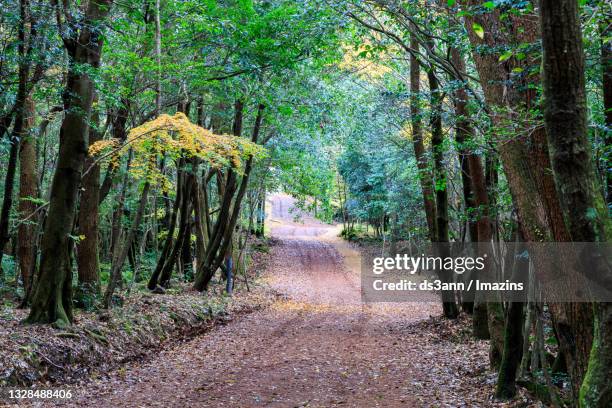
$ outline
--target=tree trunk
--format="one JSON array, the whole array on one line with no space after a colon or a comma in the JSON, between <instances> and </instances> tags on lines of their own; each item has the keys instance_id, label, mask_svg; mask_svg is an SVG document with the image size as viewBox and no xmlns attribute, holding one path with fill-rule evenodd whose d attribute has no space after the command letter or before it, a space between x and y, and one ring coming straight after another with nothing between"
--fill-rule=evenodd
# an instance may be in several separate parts
<instances>
[{"instance_id":1,"label":"tree trunk","mask_svg":"<svg viewBox=\"0 0 612 408\"><path fill-rule=\"evenodd\" d=\"M181 248L181 261L184 281L189 282L193 280L193 259L191 243L191 232L193 229L193 225L191 221L191 215L189 215L189 220L187 220L186 231L183 240ZM191 209L193 209L193 200Z\"/></svg>"},{"instance_id":2,"label":"tree trunk","mask_svg":"<svg viewBox=\"0 0 612 408\"><path fill-rule=\"evenodd\" d=\"M197 262L196 267L199 267L202 259L201 258L205 252L209 236L208 235L208 227L206 223L204 212L208 210L204 208L205 204L203 198L206 192L202 187L206 180L201 181L194 177L193 197L194 217L194 228L196 237L195 256Z\"/></svg>"},{"instance_id":3,"label":"tree trunk","mask_svg":"<svg viewBox=\"0 0 612 408\"><path fill-rule=\"evenodd\" d=\"M191 189L193 185L191 178L193 177L193 173L189 173L185 172L181 189L182 201L181 199L179 230L177 238L174 243L173 247L168 256L163 260L164 264L161 271L159 281L160 285L166 288L170 286L170 280L174 266L183 248L184 242L186 240L190 241L190 221L192 209L192 194Z\"/></svg>"},{"instance_id":4,"label":"tree trunk","mask_svg":"<svg viewBox=\"0 0 612 408\"><path fill-rule=\"evenodd\" d=\"M109 308L112 302L112 297L115 289L121 281L121 270L130 250L131 250L137 233L140 226L141 220L145 210L150 188L149 182L145 182L136 214L135 214L128 233L125 240L118 253L118 255L113 264L110 276L109 283L105 292L103 304L105 308Z\"/></svg>"},{"instance_id":5,"label":"tree trunk","mask_svg":"<svg viewBox=\"0 0 612 408\"><path fill-rule=\"evenodd\" d=\"M520 62L512 58L501 63L497 54L489 51L510 44L523 42L532 43L538 40L538 23L527 16L511 16L502 23L499 9L490 12L465 15L465 23L487 104L491 109L491 118L495 126L503 127L518 122L517 112L524 112L531 101L533 92L523 92L530 87L526 83L509 86L517 78L510 78L513 68L527 68L540 63L532 57ZM513 132L524 133L524 138L500 139L497 146L525 240L533 242L569 240L550 168L550 161L546 146L546 135L538 131L536 136L519 128ZM588 358L590 343L589 331L591 316L588 304L550 304L550 309L559 338L560 347L564 353L575 394L581 381ZM482 39L474 33L473 24L478 24L483 27L485 34ZM481 3L477 0L464 0L465 5L479 7ZM535 268L536 275L546 272L546 268ZM537 76L530 75L526 78L532 83L537 80Z\"/></svg>"},{"instance_id":6,"label":"tree trunk","mask_svg":"<svg viewBox=\"0 0 612 408\"><path fill-rule=\"evenodd\" d=\"M457 145L458 157L460 165L462 182L462 188L464 204L464 214L468 228L469 234L469 240L472 242L478 242L478 223L476 202L473 190L470 162L470 156L476 156L470 150L467 144L473 137L473 129L468 110L468 95L464 86L458 88L454 93L454 102L456 118L455 131L455 140ZM469 292L463 291L461 301L462 309L469 313L473 313L476 290ZM450 51L453 64L458 71L463 73L465 69L465 65L463 59L456 48L452 47Z\"/></svg>"},{"instance_id":7,"label":"tree trunk","mask_svg":"<svg viewBox=\"0 0 612 408\"><path fill-rule=\"evenodd\" d=\"M230 214L232 201L236 188L236 173L230 168L227 172L224 183L220 172L217 172L217 185L219 190L220 204L219 214L213 228L205 254L198 256L202 261L197 270L194 285L194 289L201 291L206 289L215 272L220 266L223 261L224 253L219 253L221 247L228 228L231 221ZM234 110L233 133L236 136L241 136L242 130L244 106L242 100L236 100Z\"/></svg>"},{"instance_id":8,"label":"tree trunk","mask_svg":"<svg viewBox=\"0 0 612 408\"><path fill-rule=\"evenodd\" d=\"M212 233L206 253L202 265L198 267L194 287L198 291L206 290L209 283L216 270L220 267L230 246L234 230L240 211L241 203L245 193L252 167L253 158L251 155L246 162L240 185L236 193L236 189L235 172L231 169L228 170L228 179L223 196L219 217ZM257 143L263 118L264 104L259 104L251 141ZM234 123L234 134L239 135L242 129L242 111L243 107L241 102L237 100L236 107L236 117ZM230 209L234 192L236 195L233 202L233 208Z\"/></svg>"},{"instance_id":9,"label":"tree trunk","mask_svg":"<svg viewBox=\"0 0 612 408\"><path fill-rule=\"evenodd\" d=\"M78 286L77 297L87 297L100 294L99 261L98 249L99 245L99 210L100 168L93 158L88 156L85 160L85 169L89 171L81 178L82 190L79 203L78 224L80 239L77 250ZM101 140L102 136L97 128L99 124L99 117L97 112L92 112L92 126L89 131L89 143L91 144ZM79 301L86 300L83 298Z\"/></svg>"},{"instance_id":10,"label":"tree trunk","mask_svg":"<svg viewBox=\"0 0 612 408\"><path fill-rule=\"evenodd\" d=\"M28 24L30 24L29 7L28 1L22 0L20 3L20 23L18 31L19 44L18 45L18 51L20 58L18 77L18 89L14 109L14 116L15 120L10 138L11 144L6 172L2 208L0 212L0 279L3 275L2 266L2 261L4 249L10 238L9 232L10 214L13 203L13 195L20 142L26 135L24 127L26 112L26 100L28 97L28 91L27 89L30 67L26 60L26 54L28 54Z\"/></svg>"},{"instance_id":11,"label":"tree trunk","mask_svg":"<svg viewBox=\"0 0 612 408\"><path fill-rule=\"evenodd\" d=\"M130 108L130 101L126 98L122 98L120 107L118 108L112 124L112 137L122 143L126 141L128 132L126 131L128 117ZM99 203L103 202L110 192L118 167L115 161L111 161L108 166L102 183L99 189Z\"/></svg>"},{"instance_id":12,"label":"tree trunk","mask_svg":"<svg viewBox=\"0 0 612 408\"><path fill-rule=\"evenodd\" d=\"M124 211L125 202L129 185L129 171L134 152L130 149L125 166L125 171L121 185L120 191L116 199L116 203L111 218L111 226L109 251L111 263L111 268L117 257L119 252L119 244L121 237L121 228Z\"/></svg>"},{"instance_id":13,"label":"tree trunk","mask_svg":"<svg viewBox=\"0 0 612 408\"><path fill-rule=\"evenodd\" d=\"M83 17L76 20L70 19L71 30L66 30L64 41L70 61L70 65L64 97L65 116L60 131L59 156L52 184L49 208L43 236L41 262L39 276L33 296L31 310L27 319L27 323L53 323L59 327L69 325L72 321L72 274L70 256L72 244L70 236L74 222L77 197L81 174L87 153L89 124L94 86L87 70L82 69L83 64L95 69L99 68L103 37L99 31L102 21L109 12L112 4L111 0L93 0L88 3Z\"/></svg>"},{"instance_id":14,"label":"tree trunk","mask_svg":"<svg viewBox=\"0 0 612 408\"><path fill-rule=\"evenodd\" d=\"M481 160L477 155L473 154L468 156L472 185L477 213L477 230L478 242L484 243L485 246L492 241L492 232L489 207L490 209L489 196L485 173ZM473 316L473 333L476 338L481 339L490 339L490 335L488 323L488 308L486 303L481 298L481 294L477 291L475 295L475 300Z\"/></svg>"},{"instance_id":15,"label":"tree trunk","mask_svg":"<svg viewBox=\"0 0 612 408\"><path fill-rule=\"evenodd\" d=\"M430 241L434 242L436 239L436 210L434 198L433 179L430 168L423 141L423 133L420 104L419 99L420 95L420 65L416 56L411 54L410 59L410 110L412 130L412 135L415 157L419 173L419 178L423 199L423 203L426 216ZM417 51L419 47L415 34L411 34L411 47Z\"/></svg>"},{"instance_id":16,"label":"tree trunk","mask_svg":"<svg viewBox=\"0 0 612 408\"><path fill-rule=\"evenodd\" d=\"M457 150L459 154L459 160L461 171L464 205L464 212L468 227L471 242L478 242L477 219L476 214L477 210L475 197L473 192L471 171L470 164L470 156L474 156L466 145L472 139L473 133L473 129L469 117L469 113L467 108L468 96L465 88L458 88L455 92L454 99L456 119L455 132L455 137L457 144ZM451 53L455 67L463 72L464 68L463 61L458 50L452 48Z\"/></svg>"},{"instance_id":17,"label":"tree trunk","mask_svg":"<svg viewBox=\"0 0 612 408\"><path fill-rule=\"evenodd\" d=\"M611 225L606 205L599 191L587 130L586 96L584 71L585 67L582 37L577 2L570 0L542 0L540 6L543 53L543 89L545 101L544 114L554 174L571 239L580 242L607 242ZM579 394L579 405L586 407L606 407L612 405L612 388L609 381L612 376L612 305L608 303L596 303L594 307L595 313L595 328L588 366ZM605 274L594 277L607 290L612 289L612 277L607 269Z\"/></svg>"},{"instance_id":18,"label":"tree trunk","mask_svg":"<svg viewBox=\"0 0 612 408\"><path fill-rule=\"evenodd\" d=\"M150 278L147 286L149 290L154 290L157 288L161 274L165 267L167 258L172 253L174 238L174 233L178 219L178 214L182 205L182 201L189 198L183 196L183 188L185 173L180 170L181 163L178 164L179 169L177 173L177 183L176 196L168 222L169 222L167 234L162 250L155 269Z\"/></svg>"},{"instance_id":19,"label":"tree trunk","mask_svg":"<svg viewBox=\"0 0 612 408\"><path fill-rule=\"evenodd\" d=\"M20 164L19 193L19 203L18 205L19 217L22 220L30 216L35 213L37 206L32 200L38 197L36 154L36 141L32 132L34 124L35 107L32 99L28 97L25 104L25 117L19 155ZM34 220L23 221L19 226L18 230L17 249L17 253L22 282L24 287L25 299L27 299L30 292L31 276L35 269L36 263L36 255L35 251L36 235L37 228Z\"/></svg>"},{"instance_id":20,"label":"tree trunk","mask_svg":"<svg viewBox=\"0 0 612 408\"><path fill-rule=\"evenodd\" d=\"M610 162L612 162L612 135L609 133L612 128L612 37L612 27L608 21L604 21L602 31L600 36L602 40L601 51L602 80L603 90L603 97L605 117L605 123L608 130L605 140L605 145L607 149L607 157L605 170L606 178L607 203L612 203L612 172L607 170Z\"/></svg>"},{"instance_id":21,"label":"tree trunk","mask_svg":"<svg viewBox=\"0 0 612 408\"><path fill-rule=\"evenodd\" d=\"M435 242L441 244L439 250L443 252L439 254L444 259L447 255L449 236L448 201L447 181L444 160L444 145L442 123L442 99L440 94L438 81L432 65L428 72L428 76L431 98L432 111L431 116L432 138L432 146L434 166L435 197L436 201L436 238ZM459 313L455 299L454 291L441 291L444 317L451 318L456 318ZM439 272L440 278L443 282L452 282L452 271L440 270Z\"/></svg>"},{"instance_id":22,"label":"tree trunk","mask_svg":"<svg viewBox=\"0 0 612 408\"><path fill-rule=\"evenodd\" d=\"M501 360L495 394L496 398L509 399L515 396L516 392L516 380L523 353L523 331L525 319L525 302L511 301L506 310L504 334L503 354ZM519 255L519 247L517 247L514 252L510 252L507 257L506 264L513 264L511 282L526 282L528 277L526 272L529 267L529 259ZM521 234L517 230L516 234Z\"/></svg>"},{"instance_id":23,"label":"tree trunk","mask_svg":"<svg viewBox=\"0 0 612 408\"><path fill-rule=\"evenodd\" d=\"M155 117L159 116L161 113L162 90L161 77L162 73L161 66L161 28L160 15L161 13L160 0L155 0L155 46L156 75L156 85L155 92L156 90L155 101Z\"/></svg>"},{"instance_id":24,"label":"tree trunk","mask_svg":"<svg viewBox=\"0 0 612 408\"><path fill-rule=\"evenodd\" d=\"M582 37L576 2L568 0L542 0L540 10L543 47L543 87L545 99L544 114L554 175L558 187L560 200L573 241L587 242L606 241L608 216L605 204L600 198L599 189L595 189L597 180L587 130L586 99Z\"/></svg>"}]
</instances>

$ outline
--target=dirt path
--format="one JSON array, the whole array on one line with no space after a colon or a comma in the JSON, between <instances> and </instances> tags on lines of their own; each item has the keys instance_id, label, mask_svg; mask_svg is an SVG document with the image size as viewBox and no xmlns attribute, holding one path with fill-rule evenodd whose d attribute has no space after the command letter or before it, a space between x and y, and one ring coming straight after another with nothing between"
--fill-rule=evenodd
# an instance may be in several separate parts
<instances>
[{"instance_id":1,"label":"dirt path","mask_svg":"<svg viewBox=\"0 0 612 408\"><path fill-rule=\"evenodd\" d=\"M279 195L272 198L271 213L272 233L276 240L267 276L271 285L287 296L268 309L256 312L162 353L146 363L134 364L88 386L87 394L73 406L120 407L247 407L255 406L307 407L488 406L480 374L486 365L486 347L479 343L465 344L448 342L421 329L423 320L441 312L436 304L366 305L361 302L357 253L336 239L337 229L320 223L306 216L303 223L294 221L290 210L292 199Z\"/></svg>"}]
</instances>

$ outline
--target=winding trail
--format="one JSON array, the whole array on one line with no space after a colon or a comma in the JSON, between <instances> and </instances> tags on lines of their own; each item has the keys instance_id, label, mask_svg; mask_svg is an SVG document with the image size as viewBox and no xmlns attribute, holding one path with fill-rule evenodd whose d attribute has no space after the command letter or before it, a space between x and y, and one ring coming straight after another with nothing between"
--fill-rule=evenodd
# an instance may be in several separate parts
<instances>
[{"instance_id":1,"label":"winding trail","mask_svg":"<svg viewBox=\"0 0 612 408\"><path fill-rule=\"evenodd\" d=\"M286 296L267 308L245 316L185 343L164 351L154 359L133 364L87 386L87 395L73 402L74 406L117 407L357 407L488 406L479 385L481 379L472 372L486 364L486 347L444 342L421 332L415 324L441 312L437 304L365 304L361 302L358 253L336 238L337 227L323 224L303 213L301 221L293 221L292 199L285 195L275 195L270 200L272 234L276 241L272 248L271 261L265 276L271 285Z\"/></svg>"}]
</instances>

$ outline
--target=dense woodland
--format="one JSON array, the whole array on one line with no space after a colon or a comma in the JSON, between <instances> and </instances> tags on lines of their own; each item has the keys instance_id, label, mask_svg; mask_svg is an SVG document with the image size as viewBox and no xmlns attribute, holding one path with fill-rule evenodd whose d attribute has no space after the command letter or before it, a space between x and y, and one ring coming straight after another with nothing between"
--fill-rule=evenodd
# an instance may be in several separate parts
<instances>
[{"instance_id":1,"label":"dense woodland","mask_svg":"<svg viewBox=\"0 0 612 408\"><path fill-rule=\"evenodd\" d=\"M0 290L13 307L30 308L25 324L52 324L58 328L70 327L79 311L120 307L121 295L134 287L163 295L174 282L191 282L196 291L207 292L213 285L226 284L228 291L248 266L248 248L253 237L265 235L266 194L283 190L323 221L343 224L343 238L391 242L555 242L607 242L612 231L608 208L612 195L612 177L609 166L612 120L612 5L604 0L247 0L225 1L205 0L75 1L3 0L0 7ZM443 299L445 318L454 319L462 312L472 316L474 337L490 340L490 364L498 373L496 398L513 398L518 380L546 387L553 406L612 407L612 303L510 303L460 299L447 292ZM553 343L556 354L548 358L540 345ZM598 283L611 289L611 276L599 276Z\"/></svg>"}]
</instances>

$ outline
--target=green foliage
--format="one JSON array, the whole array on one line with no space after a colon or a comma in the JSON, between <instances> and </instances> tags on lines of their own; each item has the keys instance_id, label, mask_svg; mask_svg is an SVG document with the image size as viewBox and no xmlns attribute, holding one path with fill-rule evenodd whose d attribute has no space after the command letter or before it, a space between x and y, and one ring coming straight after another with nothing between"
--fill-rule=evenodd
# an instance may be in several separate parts
<instances>
[{"instance_id":1,"label":"green foliage","mask_svg":"<svg viewBox=\"0 0 612 408\"><path fill-rule=\"evenodd\" d=\"M474 32L479 38L483 39L485 34L484 31L483 27L479 24L477 23L473 23L472 28Z\"/></svg>"},{"instance_id":2,"label":"green foliage","mask_svg":"<svg viewBox=\"0 0 612 408\"><path fill-rule=\"evenodd\" d=\"M358 236L358 234L355 228L343 228L341 231L340 236L348 241L355 241Z\"/></svg>"},{"instance_id":3,"label":"green foliage","mask_svg":"<svg viewBox=\"0 0 612 408\"><path fill-rule=\"evenodd\" d=\"M0 265L4 275L4 281L10 281L15 279L17 270L17 265L14 256L5 255L2 259L2 264Z\"/></svg>"}]
</instances>

